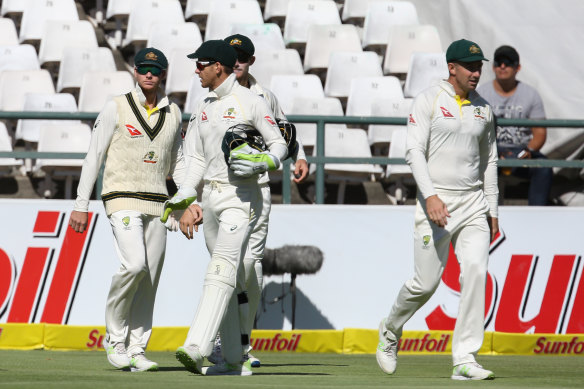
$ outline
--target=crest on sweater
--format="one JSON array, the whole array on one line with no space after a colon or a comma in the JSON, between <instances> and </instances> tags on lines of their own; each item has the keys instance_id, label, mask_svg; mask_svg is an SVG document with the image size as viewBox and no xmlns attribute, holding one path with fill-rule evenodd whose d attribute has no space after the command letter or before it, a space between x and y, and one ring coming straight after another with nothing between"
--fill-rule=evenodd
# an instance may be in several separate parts
<instances>
[{"instance_id":1,"label":"crest on sweater","mask_svg":"<svg viewBox=\"0 0 584 389\"><path fill-rule=\"evenodd\" d=\"M146 163L150 163L154 164L158 162L159 158L155 151L149 151L144 155L143 160Z\"/></svg>"}]
</instances>

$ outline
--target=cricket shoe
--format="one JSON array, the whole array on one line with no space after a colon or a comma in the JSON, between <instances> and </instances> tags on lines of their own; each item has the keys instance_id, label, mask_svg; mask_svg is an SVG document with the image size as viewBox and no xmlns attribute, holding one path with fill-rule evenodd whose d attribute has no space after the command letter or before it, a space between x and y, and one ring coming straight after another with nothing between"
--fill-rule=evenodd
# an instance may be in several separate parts
<instances>
[{"instance_id":1,"label":"cricket shoe","mask_svg":"<svg viewBox=\"0 0 584 389\"><path fill-rule=\"evenodd\" d=\"M179 347L175 353L176 359L184 365L187 370L193 373L198 374L202 374L202 368L203 358L197 346L187 346L183 347Z\"/></svg>"},{"instance_id":2,"label":"cricket shoe","mask_svg":"<svg viewBox=\"0 0 584 389\"><path fill-rule=\"evenodd\" d=\"M130 367L130 359L127 354L125 346L122 342L115 343L111 346L104 338L103 345L106 352L107 358L110 364L119 369L124 369Z\"/></svg>"},{"instance_id":3,"label":"cricket shoe","mask_svg":"<svg viewBox=\"0 0 584 389\"><path fill-rule=\"evenodd\" d=\"M255 357L251 354L249 352L245 352L243 356L242 361L245 364L247 361L251 367L257 368L261 366L261 363L259 359Z\"/></svg>"},{"instance_id":4,"label":"cricket shoe","mask_svg":"<svg viewBox=\"0 0 584 389\"><path fill-rule=\"evenodd\" d=\"M202 371L204 375L213 376L231 375L234 376L252 376L251 366L247 363L240 363L232 364L225 362L208 367L204 367Z\"/></svg>"},{"instance_id":5,"label":"cricket shoe","mask_svg":"<svg viewBox=\"0 0 584 389\"><path fill-rule=\"evenodd\" d=\"M158 364L146 358L143 352L132 355L130 362L130 366L131 372L154 371L158 371Z\"/></svg>"},{"instance_id":6,"label":"cricket shoe","mask_svg":"<svg viewBox=\"0 0 584 389\"><path fill-rule=\"evenodd\" d=\"M396 370L397 364L398 342L398 338L390 331L385 326L385 320L382 320L379 327L379 341L376 352L376 357L379 367L387 374L394 374Z\"/></svg>"},{"instance_id":7,"label":"cricket shoe","mask_svg":"<svg viewBox=\"0 0 584 389\"><path fill-rule=\"evenodd\" d=\"M471 363L466 363L454 366L452 374L451 379L456 380L491 380L495 378L494 372L484 369L481 365L476 362Z\"/></svg>"}]
</instances>

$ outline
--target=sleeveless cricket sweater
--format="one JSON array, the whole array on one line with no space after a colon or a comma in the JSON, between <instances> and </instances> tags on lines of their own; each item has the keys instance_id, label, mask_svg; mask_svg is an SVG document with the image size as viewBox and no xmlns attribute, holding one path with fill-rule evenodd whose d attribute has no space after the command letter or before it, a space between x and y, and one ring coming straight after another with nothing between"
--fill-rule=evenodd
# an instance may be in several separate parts
<instances>
[{"instance_id":1,"label":"sleeveless cricket sweater","mask_svg":"<svg viewBox=\"0 0 584 389\"><path fill-rule=\"evenodd\" d=\"M177 113L170 110L179 110L174 103L162 108L148 118L145 109L139 105L137 96L134 91L125 95L114 97L118 111L118 124L107 152L103 181L102 196L107 215L120 210L134 210L151 215L161 215L164 203L168 198L166 180L171 164L171 152L176 135L179 130L173 117Z\"/></svg>"}]
</instances>

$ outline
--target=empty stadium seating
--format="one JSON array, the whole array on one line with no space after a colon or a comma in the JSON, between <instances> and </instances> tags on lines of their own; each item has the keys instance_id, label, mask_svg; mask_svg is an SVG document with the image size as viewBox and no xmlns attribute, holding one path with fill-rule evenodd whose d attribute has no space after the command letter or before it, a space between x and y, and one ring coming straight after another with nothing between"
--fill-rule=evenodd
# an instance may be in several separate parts
<instances>
[{"instance_id":1,"label":"empty stadium seating","mask_svg":"<svg viewBox=\"0 0 584 389\"><path fill-rule=\"evenodd\" d=\"M4 46L5 45L18 45L19 41L18 36L15 25L12 19L6 18L0 18L0 45Z\"/></svg>"},{"instance_id":2,"label":"empty stadium seating","mask_svg":"<svg viewBox=\"0 0 584 389\"><path fill-rule=\"evenodd\" d=\"M125 37L122 43L123 47L133 44L139 45L144 44L147 40L150 27L155 23L164 23L181 24L185 22L181 6L179 0L152 0L147 2L137 1L130 12L128 20L128 24Z\"/></svg>"},{"instance_id":3,"label":"empty stadium seating","mask_svg":"<svg viewBox=\"0 0 584 389\"><path fill-rule=\"evenodd\" d=\"M429 53L417 52L412 54L408 68L404 89L404 95L407 97L414 97L423 90L440 80L448 78L448 68L446 62L445 53Z\"/></svg>"},{"instance_id":4,"label":"empty stadium seating","mask_svg":"<svg viewBox=\"0 0 584 389\"><path fill-rule=\"evenodd\" d=\"M0 46L0 72L8 70L40 70L40 64L35 50L33 46L28 44L24 44L20 45L17 44L11 45Z\"/></svg>"},{"instance_id":5,"label":"empty stadium seating","mask_svg":"<svg viewBox=\"0 0 584 389\"><path fill-rule=\"evenodd\" d=\"M32 42L40 41L42 39L46 20L63 20L74 21L79 20L79 16L77 10L74 0L52 0L50 1L27 1L24 9L21 22L19 37L19 41L22 43L31 41Z\"/></svg>"},{"instance_id":6,"label":"empty stadium seating","mask_svg":"<svg viewBox=\"0 0 584 389\"><path fill-rule=\"evenodd\" d=\"M177 47L171 50L170 54L168 57L169 65L167 75L165 90L166 94L169 95L176 94L185 96L189 89L190 79L195 73L196 66L194 61L186 56L194 51L192 46L187 47Z\"/></svg>"},{"instance_id":7,"label":"empty stadium seating","mask_svg":"<svg viewBox=\"0 0 584 389\"><path fill-rule=\"evenodd\" d=\"M379 98L374 101L371 107L371 116L378 117L399 117L401 118L409 116L411 105L414 99L399 97L393 98ZM392 139L392 133L399 129L406 129L405 125L401 126L397 125L369 124L368 129L368 136L369 142L372 147L374 155L387 155L389 150L389 145Z\"/></svg>"},{"instance_id":8,"label":"empty stadium seating","mask_svg":"<svg viewBox=\"0 0 584 389\"><path fill-rule=\"evenodd\" d=\"M25 70L23 71L3 71L0 75L0 110L7 111L22 111L26 93L54 93L55 91L52 79L50 73L46 70Z\"/></svg>"},{"instance_id":9,"label":"empty stadium seating","mask_svg":"<svg viewBox=\"0 0 584 389\"><path fill-rule=\"evenodd\" d=\"M93 72L84 74L82 81L78 103L78 108L80 112L100 112L107 100L114 96L129 92L134 86L134 81L132 76L129 72L123 71L117 71L113 72Z\"/></svg>"},{"instance_id":10,"label":"empty stadium seating","mask_svg":"<svg viewBox=\"0 0 584 389\"><path fill-rule=\"evenodd\" d=\"M198 100L202 98L209 92L208 88L203 88L201 85L200 78L194 72L189 79L189 87L186 96L186 100L184 106L183 112L188 113L194 113L194 108Z\"/></svg>"},{"instance_id":11,"label":"empty stadium seating","mask_svg":"<svg viewBox=\"0 0 584 389\"><path fill-rule=\"evenodd\" d=\"M383 77L381 65L378 56L373 52L343 52L332 52L330 56L324 89L325 95L333 97L346 98L349 96L351 89L351 80L355 80L355 76L362 77Z\"/></svg>"},{"instance_id":12,"label":"empty stadium seating","mask_svg":"<svg viewBox=\"0 0 584 389\"><path fill-rule=\"evenodd\" d=\"M205 33L205 40L218 39L223 39L231 33L232 26L243 21L252 24L260 24L264 22L259 4L255 1L229 0L215 0L211 3L211 7L207 17Z\"/></svg>"},{"instance_id":13,"label":"empty stadium seating","mask_svg":"<svg viewBox=\"0 0 584 389\"><path fill-rule=\"evenodd\" d=\"M231 34L236 34L236 33L244 35L250 38L254 45L256 52L271 50L282 50L286 48L281 30L278 25L273 23L251 24L246 23L244 24L237 23L232 25Z\"/></svg>"},{"instance_id":14,"label":"empty stadium seating","mask_svg":"<svg viewBox=\"0 0 584 389\"><path fill-rule=\"evenodd\" d=\"M385 177L395 185L394 200L397 204L403 204L406 199L406 183L414 181L411 169L408 165L395 165L391 164L386 166ZM391 142L389 148L389 158L405 158L406 152L406 146L407 130L404 128L400 128L392 131Z\"/></svg>"},{"instance_id":15,"label":"empty stadium seating","mask_svg":"<svg viewBox=\"0 0 584 389\"><path fill-rule=\"evenodd\" d=\"M392 74L407 73L411 55L414 52L442 52L442 48L439 35L435 26L431 25L397 25L391 27L387 48L385 54L384 65L383 69L385 74Z\"/></svg>"},{"instance_id":16,"label":"empty stadium seating","mask_svg":"<svg viewBox=\"0 0 584 389\"><path fill-rule=\"evenodd\" d=\"M284 40L287 45L301 45L305 44L308 38L308 31L310 26L315 25L326 25L341 24L341 22L335 1L329 0L297 0L289 2L284 27Z\"/></svg>"},{"instance_id":17,"label":"empty stadium seating","mask_svg":"<svg viewBox=\"0 0 584 389\"><path fill-rule=\"evenodd\" d=\"M20 0L3 0L2 3L0 10L0 13L2 16L14 14L22 14L24 10L26 5L26 1Z\"/></svg>"},{"instance_id":18,"label":"empty stadium seating","mask_svg":"<svg viewBox=\"0 0 584 389\"><path fill-rule=\"evenodd\" d=\"M255 63L250 67L250 72L261 85L269 86L271 83L272 77L276 75L304 75L301 59L297 51L293 49L281 49L283 50L260 51L258 50L255 55L256 59Z\"/></svg>"},{"instance_id":19,"label":"empty stadium seating","mask_svg":"<svg viewBox=\"0 0 584 389\"><path fill-rule=\"evenodd\" d=\"M399 79L393 76L379 76L377 77L359 77L352 80L349 85L350 88L346 112L347 116L372 116L372 107L374 102L380 99L403 99L403 94Z\"/></svg>"},{"instance_id":20,"label":"empty stadium seating","mask_svg":"<svg viewBox=\"0 0 584 389\"><path fill-rule=\"evenodd\" d=\"M0 176L8 175L12 175L13 168L18 168L22 165L22 161L14 158L9 157L7 158L0 158ZM6 126L3 122L0 122L0 151L13 151L12 140L8 133Z\"/></svg>"},{"instance_id":21,"label":"empty stadium seating","mask_svg":"<svg viewBox=\"0 0 584 389\"><path fill-rule=\"evenodd\" d=\"M304 72L313 70L324 69L328 67L331 53L336 51L353 52L361 52L362 50L358 32L355 26L344 24L340 25L311 25L308 29L308 36L306 44L304 62Z\"/></svg>"},{"instance_id":22,"label":"empty stadium seating","mask_svg":"<svg viewBox=\"0 0 584 389\"><path fill-rule=\"evenodd\" d=\"M104 47L90 48L68 47L63 50L63 56L60 65L56 88L58 92L66 91L78 95L82 82L84 74L95 71L99 71L112 72L116 71L116 67L112 52L109 48Z\"/></svg>"},{"instance_id":23,"label":"empty stadium seating","mask_svg":"<svg viewBox=\"0 0 584 389\"><path fill-rule=\"evenodd\" d=\"M419 24L416 8L411 2L405 1L375 1L369 2L364 22L362 44L363 48L372 48L385 47L388 43L391 27L397 25L415 25Z\"/></svg>"},{"instance_id":24,"label":"empty stadium seating","mask_svg":"<svg viewBox=\"0 0 584 389\"><path fill-rule=\"evenodd\" d=\"M171 23L156 23L152 25L149 31L146 47L153 47L158 49L164 53L167 58L169 59L172 49L179 47L190 47L190 52L194 52L198 46L202 43L202 37L199 28L196 23L188 22L186 23L177 24Z\"/></svg>"},{"instance_id":25,"label":"empty stadium seating","mask_svg":"<svg viewBox=\"0 0 584 389\"><path fill-rule=\"evenodd\" d=\"M321 81L316 75L274 75L272 79L269 89L275 94L279 101L284 113L290 112L295 98L297 97L304 98L324 98L324 93Z\"/></svg>"},{"instance_id":26,"label":"empty stadium seating","mask_svg":"<svg viewBox=\"0 0 584 389\"><path fill-rule=\"evenodd\" d=\"M89 21L74 20L70 21L52 20L48 20L45 25L38 55L40 64L42 65L48 62L60 62L63 57L64 49L72 47L85 48L98 48L97 40L93 26Z\"/></svg>"}]
</instances>

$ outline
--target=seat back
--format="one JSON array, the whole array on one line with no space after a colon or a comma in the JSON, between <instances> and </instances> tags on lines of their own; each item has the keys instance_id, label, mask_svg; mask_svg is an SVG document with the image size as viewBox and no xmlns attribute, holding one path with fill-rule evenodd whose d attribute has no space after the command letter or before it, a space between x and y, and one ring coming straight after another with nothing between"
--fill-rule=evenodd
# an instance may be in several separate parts
<instances>
[{"instance_id":1,"label":"seat back","mask_svg":"<svg viewBox=\"0 0 584 389\"><path fill-rule=\"evenodd\" d=\"M223 39L231 33L233 25L244 21L251 24L263 24L263 17L258 1L226 0L214 0L211 5L207 19L205 33L205 40L218 39Z\"/></svg>"},{"instance_id":2,"label":"seat back","mask_svg":"<svg viewBox=\"0 0 584 389\"><path fill-rule=\"evenodd\" d=\"M449 74L448 67L446 61L445 53L431 53L415 52L412 55L404 87L404 95L407 97L414 97L422 91L427 88L443 79L447 79Z\"/></svg>"},{"instance_id":3,"label":"seat back","mask_svg":"<svg viewBox=\"0 0 584 389\"><path fill-rule=\"evenodd\" d=\"M304 75L301 59L299 53L294 49L283 49L281 50L268 50L256 51L256 61L250 68L250 72L261 85L270 85L274 75Z\"/></svg>"},{"instance_id":4,"label":"seat back","mask_svg":"<svg viewBox=\"0 0 584 389\"><path fill-rule=\"evenodd\" d=\"M14 23L12 19L6 18L0 18L0 45L4 46L5 45L18 45L19 41L17 31ZM6 1L2 2L2 6L3 8Z\"/></svg>"},{"instance_id":5,"label":"seat back","mask_svg":"<svg viewBox=\"0 0 584 389\"><path fill-rule=\"evenodd\" d=\"M3 122L0 122L0 151L13 151L12 142L11 138L8 133L6 126ZM6 157L4 158L0 158L0 174L5 174L10 173L13 167L18 167L22 165L22 161L16 159L12 157Z\"/></svg>"},{"instance_id":6,"label":"seat back","mask_svg":"<svg viewBox=\"0 0 584 389\"><path fill-rule=\"evenodd\" d=\"M378 55L373 52L346 52L332 52L330 56L324 89L325 95L335 97L348 97L350 93L352 82L356 76L360 77L383 77L382 69Z\"/></svg>"},{"instance_id":7,"label":"seat back","mask_svg":"<svg viewBox=\"0 0 584 389\"><path fill-rule=\"evenodd\" d=\"M115 96L123 94L132 90L134 86L134 80L128 71L116 71L114 72L93 72L84 74L80 91L78 106L80 112L100 112L108 100Z\"/></svg>"},{"instance_id":8,"label":"seat back","mask_svg":"<svg viewBox=\"0 0 584 389\"><path fill-rule=\"evenodd\" d=\"M0 46L0 72L8 70L40 70L40 66L35 48L31 45L27 44L20 45L16 44L14 45L8 45Z\"/></svg>"},{"instance_id":9,"label":"seat back","mask_svg":"<svg viewBox=\"0 0 584 389\"><path fill-rule=\"evenodd\" d=\"M238 24L232 24L231 34L241 34L250 38L254 45L256 53L261 51L282 50L286 49L285 45L280 27L276 23L248 24Z\"/></svg>"},{"instance_id":10,"label":"seat back","mask_svg":"<svg viewBox=\"0 0 584 389\"><path fill-rule=\"evenodd\" d=\"M391 27L397 25L418 25L419 23L417 12L414 4L408 1L374 1L369 4L364 22L362 44L364 48L375 45L387 45L389 38Z\"/></svg>"},{"instance_id":11,"label":"seat back","mask_svg":"<svg viewBox=\"0 0 584 389\"><path fill-rule=\"evenodd\" d=\"M413 52L442 52L442 48L438 31L434 25L398 25L391 28L387 47L384 60L384 74L407 73L411 56Z\"/></svg>"},{"instance_id":12,"label":"seat back","mask_svg":"<svg viewBox=\"0 0 584 389\"><path fill-rule=\"evenodd\" d=\"M193 113L197 102L202 98L209 92L209 88L203 88L201 84L200 79L198 75L193 73L189 79L189 88L187 92L186 99L184 106L183 113Z\"/></svg>"},{"instance_id":13,"label":"seat back","mask_svg":"<svg viewBox=\"0 0 584 389\"><path fill-rule=\"evenodd\" d=\"M116 72L116 67L112 51L106 47L66 47L63 51L63 56L60 64L57 82L57 91L60 92L64 90L73 90L77 93L81 86L84 74L95 71L108 72Z\"/></svg>"},{"instance_id":14,"label":"seat back","mask_svg":"<svg viewBox=\"0 0 584 389\"><path fill-rule=\"evenodd\" d=\"M389 153L388 158L405 158L406 154L406 150L407 130L404 128L400 128L392 131L391 142L389 148ZM390 178L389 177L393 175L412 175L411 168L407 165L387 165L386 172L386 177Z\"/></svg>"},{"instance_id":15,"label":"seat back","mask_svg":"<svg viewBox=\"0 0 584 389\"><path fill-rule=\"evenodd\" d=\"M20 27L19 40L21 42L42 40L45 24L45 22L50 20L75 21L79 20L79 16L77 10L75 0L32 1L28 0L26 3L23 13Z\"/></svg>"},{"instance_id":16,"label":"seat back","mask_svg":"<svg viewBox=\"0 0 584 389\"><path fill-rule=\"evenodd\" d=\"M342 105L339 99L331 97L313 98L310 97L306 98L295 98L293 102L292 109L286 114L293 115L314 115L337 116L343 116L343 110ZM310 155L310 150L316 145L317 127L316 123L295 123L298 136L301 140L305 148L306 153ZM346 124L325 124L325 129L336 127L346 128Z\"/></svg>"},{"instance_id":17,"label":"seat back","mask_svg":"<svg viewBox=\"0 0 584 389\"><path fill-rule=\"evenodd\" d=\"M169 64L165 88L166 95L175 94L185 94L188 92L191 78L194 74L198 78L195 73L196 65L194 61L186 56L194 51L192 46L186 47L177 47L171 50L170 54L168 57Z\"/></svg>"},{"instance_id":18,"label":"seat back","mask_svg":"<svg viewBox=\"0 0 584 389\"><path fill-rule=\"evenodd\" d=\"M192 22L187 22L178 24L172 23L154 23L149 31L146 46L155 48L163 52L167 58L170 58L171 53L174 48L183 47L190 47L189 54L195 51L202 43L202 37L198 25Z\"/></svg>"},{"instance_id":19,"label":"seat back","mask_svg":"<svg viewBox=\"0 0 584 389\"><path fill-rule=\"evenodd\" d=\"M74 152L85 153L88 151L91 138L91 129L87 124L79 123L78 124L58 125L46 125L41 128L41 135L39 140L38 149L39 152ZM79 172L83 163L83 159L43 159L41 158L36 161L35 168L40 169L70 170L73 168Z\"/></svg>"},{"instance_id":20,"label":"seat back","mask_svg":"<svg viewBox=\"0 0 584 389\"><path fill-rule=\"evenodd\" d=\"M134 43L134 42L147 41L150 27L155 23L162 23L181 24L185 22L181 6L179 0L150 0L148 1L137 1L134 5L129 15L126 35L122 43L124 47Z\"/></svg>"},{"instance_id":21,"label":"seat back","mask_svg":"<svg viewBox=\"0 0 584 389\"><path fill-rule=\"evenodd\" d=\"M324 93L321 81L316 75L274 75L272 79L269 89L274 93L277 98L284 113L290 112L295 98L324 98Z\"/></svg>"},{"instance_id":22,"label":"seat back","mask_svg":"<svg viewBox=\"0 0 584 389\"><path fill-rule=\"evenodd\" d=\"M408 117L413 101L411 98L396 97L397 98L381 98L374 101L371 110L371 116L378 117ZM390 125L370 124L368 127L368 137L370 145L374 145L377 148L381 149L388 146L391 141L393 132L400 129L405 129L406 125ZM388 148L384 154L382 155L387 155Z\"/></svg>"},{"instance_id":23,"label":"seat back","mask_svg":"<svg viewBox=\"0 0 584 389\"><path fill-rule=\"evenodd\" d=\"M312 69L318 69L327 68L329 63L331 53L336 51L353 52L361 52L362 50L358 32L355 25L345 24L343 25L313 25L309 27L304 60L304 72L308 71Z\"/></svg>"},{"instance_id":24,"label":"seat back","mask_svg":"<svg viewBox=\"0 0 584 389\"><path fill-rule=\"evenodd\" d=\"M72 20L70 21L48 20L45 25L39 51L39 61L42 65L47 62L59 62L62 60L65 48L73 47L84 48L97 48L98 44L94 29L91 23L85 20Z\"/></svg>"},{"instance_id":25,"label":"seat back","mask_svg":"<svg viewBox=\"0 0 584 389\"><path fill-rule=\"evenodd\" d=\"M347 116L371 116L373 103L379 99L403 99L403 93L399 79L393 76L387 76L383 77L361 77L353 79L350 84L350 90L347 102Z\"/></svg>"},{"instance_id":26,"label":"seat back","mask_svg":"<svg viewBox=\"0 0 584 389\"><path fill-rule=\"evenodd\" d=\"M341 22L336 4L331 0L293 0L288 3L288 8L284 28L284 40L286 45L293 44L303 44L307 43L309 27L313 25L324 25L341 24Z\"/></svg>"},{"instance_id":27,"label":"seat back","mask_svg":"<svg viewBox=\"0 0 584 389\"><path fill-rule=\"evenodd\" d=\"M51 75L47 70L40 70L6 71L0 73L0 110L9 111L18 111L23 110L24 98L27 93L45 93L50 94L55 93L55 91Z\"/></svg>"}]
</instances>

